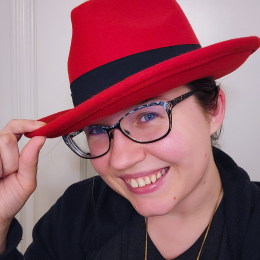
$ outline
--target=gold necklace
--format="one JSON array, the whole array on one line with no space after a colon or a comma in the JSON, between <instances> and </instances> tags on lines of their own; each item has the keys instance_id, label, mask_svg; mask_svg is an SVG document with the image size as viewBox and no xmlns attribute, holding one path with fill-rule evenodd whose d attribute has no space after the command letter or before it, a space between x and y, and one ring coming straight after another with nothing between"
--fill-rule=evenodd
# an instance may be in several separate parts
<instances>
[{"instance_id":1,"label":"gold necklace","mask_svg":"<svg viewBox=\"0 0 260 260\"><path fill-rule=\"evenodd\" d=\"M199 253L196 260L199 260L200 254L201 256L202 249L208 234L211 224L212 221L215 213L218 207L220 200L222 192L222 188L221 191L218 197L218 199L216 203L215 208L212 215L208 226L202 243ZM148 234L147 230L148 226L148 221L146 218L146 233L145 250L145 259L143 260L147 260L147 240Z\"/></svg>"}]
</instances>

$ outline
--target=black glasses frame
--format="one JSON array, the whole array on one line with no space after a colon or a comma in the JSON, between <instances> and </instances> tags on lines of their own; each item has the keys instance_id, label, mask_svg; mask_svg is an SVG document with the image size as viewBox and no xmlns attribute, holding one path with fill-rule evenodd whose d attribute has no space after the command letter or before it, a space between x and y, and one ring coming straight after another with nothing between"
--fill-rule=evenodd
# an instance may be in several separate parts
<instances>
[{"instance_id":1,"label":"black glasses frame","mask_svg":"<svg viewBox=\"0 0 260 260\"><path fill-rule=\"evenodd\" d=\"M73 132L67 135L62 136L63 139L66 145L75 153L79 156L85 159L95 159L100 157L106 154L110 149L111 140L113 139L113 135L112 130L117 129L121 131L126 137L135 142L144 144L151 143L161 140L169 134L172 128L172 109L178 104L192 95L197 91L195 90L191 90L193 91L188 92L169 101L159 101L148 103L144 105L142 105L132 110L127 113L116 123L112 126L108 127L104 126L98 126L102 129L105 130L108 136L109 140L109 145L108 150L104 153L98 156L94 157L89 157L90 155L89 153L87 154L81 151L81 149L77 146L73 140L73 138L82 132L83 132L83 129ZM125 117L134 112L143 108L149 107L152 106L156 106L159 105L163 107L164 107L168 115L169 121L169 128L165 135L161 137L151 141L147 141L145 142L139 141L131 137L127 132L122 129L120 123Z\"/></svg>"}]
</instances>

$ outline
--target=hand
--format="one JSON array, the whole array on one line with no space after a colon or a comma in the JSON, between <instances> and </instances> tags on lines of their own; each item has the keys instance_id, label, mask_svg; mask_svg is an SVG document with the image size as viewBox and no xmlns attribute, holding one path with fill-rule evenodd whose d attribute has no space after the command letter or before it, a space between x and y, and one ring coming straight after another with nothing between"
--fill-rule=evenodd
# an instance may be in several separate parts
<instances>
[{"instance_id":1,"label":"hand","mask_svg":"<svg viewBox=\"0 0 260 260\"><path fill-rule=\"evenodd\" d=\"M19 155L18 142L24 133L33 131L46 124L41 122L30 120L11 120L0 132L0 228L10 222L19 211L36 188L37 183L36 178L38 159L39 152L47 138L41 136L33 137L25 146Z\"/></svg>"}]
</instances>

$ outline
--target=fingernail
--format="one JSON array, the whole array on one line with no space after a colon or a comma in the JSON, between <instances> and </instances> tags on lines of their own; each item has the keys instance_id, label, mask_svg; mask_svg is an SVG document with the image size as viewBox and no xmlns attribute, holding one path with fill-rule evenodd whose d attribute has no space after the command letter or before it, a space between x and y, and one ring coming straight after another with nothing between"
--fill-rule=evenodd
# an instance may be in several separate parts
<instances>
[{"instance_id":1,"label":"fingernail","mask_svg":"<svg viewBox=\"0 0 260 260\"><path fill-rule=\"evenodd\" d=\"M36 126L40 127L46 125L46 123L44 122L38 121L34 121L33 125L34 124Z\"/></svg>"}]
</instances>

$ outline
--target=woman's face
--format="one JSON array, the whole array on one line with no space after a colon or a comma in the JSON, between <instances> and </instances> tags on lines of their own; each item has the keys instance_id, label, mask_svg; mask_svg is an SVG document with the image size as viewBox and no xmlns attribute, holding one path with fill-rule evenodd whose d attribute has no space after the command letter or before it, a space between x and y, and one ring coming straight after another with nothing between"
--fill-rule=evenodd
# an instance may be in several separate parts
<instances>
[{"instance_id":1,"label":"woman's face","mask_svg":"<svg viewBox=\"0 0 260 260\"><path fill-rule=\"evenodd\" d=\"M110 187L130 201L137 211L144 216L164 215L178 209L183 210L187 207L192 204L192 200L196 197L200 190L207 189L205 184L210 182L210 176L214 167L214 162L211 150L211 142L210 137L213 132L210 121L208 122L201 108L196 101L195 97L191 96L174 107L172 111L172 130L166 137L154 143L142 144L133 142L125 136L117 129L115 129L109 152L105 155L99 158L91 160L93 167ZM164 93L157 100L170 100L189 91L188 87L182 86ZM110 126L116 123L128 110L124 110L98 122L98 124ZM142 187L145 182L150 183ZM139 187L135 187L137 182ZM156 176L158 179L154 182Z\"/></svg>"}]
</instances>

